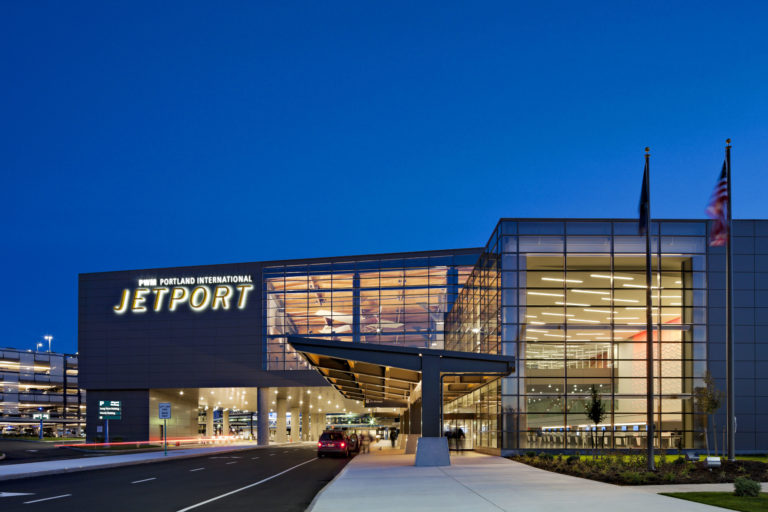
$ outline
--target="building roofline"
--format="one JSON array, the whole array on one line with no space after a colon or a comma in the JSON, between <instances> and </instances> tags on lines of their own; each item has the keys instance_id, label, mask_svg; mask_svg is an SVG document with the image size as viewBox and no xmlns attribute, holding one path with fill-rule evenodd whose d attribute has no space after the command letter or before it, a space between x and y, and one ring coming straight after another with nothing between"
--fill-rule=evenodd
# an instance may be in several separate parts
<instances>
[{"instance_id":1,"label":"building roofline","mask_svg":"<svg viewBox=\"0 0 768 512\"><path fill-rule=\"evenodd\" d=\"M411 258L448 255L481 254L485 247L474 247L472 248L444 249L387 253L361 254L342 256L319 257L275 260L217 263L213 264L188 265L165 267L154 267L134 269L122 269L118 270L78 273L78 276L87 276L123 272L133 272L154 271L164 269L178 269L190 267L214 267L224 265L258 265L262 267L285 265L294 265L345 262L358 260Z\"/></svg>"}]
</instances>

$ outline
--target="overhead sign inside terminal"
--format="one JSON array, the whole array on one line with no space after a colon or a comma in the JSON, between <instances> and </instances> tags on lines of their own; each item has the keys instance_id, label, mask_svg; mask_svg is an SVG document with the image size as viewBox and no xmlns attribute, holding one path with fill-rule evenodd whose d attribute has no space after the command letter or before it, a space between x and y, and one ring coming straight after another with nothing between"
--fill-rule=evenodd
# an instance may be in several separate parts
<instances>
[{"instance_id":1,"label":"overhead sign inside terminal","mask_svg":"<svg viewBox=\"0 0 768 512\"><path fill-rule=\"evenodd\" d=\"M172 312L177 310L179 306L186 305L193 311L202 312L210 309L214 310L245 309L248 297L254 286L251 275L226 275L224 276L174 277L166 278L143 278L138 280L138 287L134 289L124 288L119 303L112 308L116 314L133 313L142 313L149 311L160 312L164 310Z\"/></svg>"}]
</instances>

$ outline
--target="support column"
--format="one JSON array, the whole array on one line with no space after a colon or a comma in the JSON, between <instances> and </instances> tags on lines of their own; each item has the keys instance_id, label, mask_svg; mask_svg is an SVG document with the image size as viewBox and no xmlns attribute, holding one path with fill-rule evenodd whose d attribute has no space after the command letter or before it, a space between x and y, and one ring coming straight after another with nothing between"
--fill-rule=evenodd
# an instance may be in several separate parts
<instances>
[{"instance_id":1,"label":"support column","mask_svg":"<svg viewBox=\"0 0 768 512\"><path fill-rule=\"evenodd\" d=\"M287 436L286 432L287 428L286 419L287 406L286 399L278 397L276 400L276 411L277 413L275 443L283 443L287 441Z\"/></svg>"},{"instance_id":2,"label":"support column","mask_svg":"<svg viewBox=\"0 0 768 512\"><path fill-rule=\"evenodd\" d=\"M211 406L205 411L206 419L206 423L205 436L211 438L214 434L214 410Z\"/></svg>"},{"instance_id":3,"label":"support column","mask_svg":"<svg viewBox=\"0 0 768 512\"><path fill-rule=\"evenodd\" d=\"M229 414L229 410L228 409L224 409L222 413L222 435L227 436L231 435L230 434Z\"/></svg>"},{"instance_id":4,"label":"support column","mask_svg":"<svg viewBox=\"0 0 768 512\"><path fill-rule=\"evenodd\" d=\"M260 446L264 446L269 444L269 422L268 417L269 413L268 398L268 388L257 388L257 435L258 439L257 444Z\"/></svg>"},{"instance_id":5,"label":"support column","mask_svg":"<svg viewBox=\"0 0 768 512\"><path fill-rule=\"evenodd\" d=\"M291 427L290 442L300 442L300 413L298 407L294 407L290 409L291 419Z\"/></svg>"},{"instance_id":6,"label":"support column","mask_svg":"<svg viewBox=\"0 0 768 512\"><path fill-rule=\"evenodd\" d=\"M325 427L325 419L324 414L320 413L312 413L311 419L312 421L312 441L317 441L322 433Z\"/></svg>"},{"instance_id":7,"label":"support column","mask_svg":"<svg viewBox=\"0 0 768 512\"><path fill-rule=\"evenodd\" d=\"M450 465L450 458L447 438L441 436L440 416L442 403L441 396L440 361L437 356L422 356L422 380L421 384L422 398L422 413L421 417L422 425L422 436L419 440L416 453L415 466L443 466Z\"/></svg>"},{"instance_id":8,"label":"support column","mask_svg":"<svg viewBox=\"0 0 768 512\"><path fill-rule=\"evenodd\" d=\"M305 398L300 405L301 411L301 441L310 441L310 430L309 411L308 402Z\"/></svg>"}]
</instances>

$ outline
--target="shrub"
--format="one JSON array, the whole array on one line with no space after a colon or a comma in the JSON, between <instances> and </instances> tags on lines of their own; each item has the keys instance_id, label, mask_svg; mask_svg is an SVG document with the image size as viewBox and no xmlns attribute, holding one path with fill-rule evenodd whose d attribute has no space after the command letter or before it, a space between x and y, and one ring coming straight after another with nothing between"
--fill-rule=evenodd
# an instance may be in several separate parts
<instances>
[{"instance_id":1,"label":"shrub","mask_svg":"<svg viewBox=\"0 0 768 512\"><path fill-rule=\"evenodd\" d=\"M571 455L567 457L566 462L567 464L571 464L580 460L580 457L576 455Z\"/></svg>"},{"instance_id":2,"label":"shrub","mask_svg":"<svg viewBox=\"0 0 768 512\"><path fill-rule=\"evenodd\" d=\"M637 485L645 483L646 479L646 474L636 471L626 471L619 474L623 482L630 485Z\"/></svg>"},{"instance_id":3,"label":"shrub","mask_svg":"<svg viewBox=\"0 0 768 512\"><path fill-rule=\"evenodd\" d=\"M543 460L553 460L554 458L552 454L544 452L540 452L537 457Z\"/></svg>"},{"instance_id":4,"label":"shrub","mask_svg":"<svg viewBox=\"0 0 768 512\"><path fill-rule=\"evenodd\" d=\"M761 484L746 477L737 477L734 482L734 493L736 496L747 497L758 497L761 490Z\"/></svg>"},{"instance_id":5,"label":"shrub","mask_svg":"<svg viewBox=\"0 0 768 512\"><path fill-rule=\"evenodd\" d=\"M685 465L686 462L684 457L681 457L674 460L673 464L678 465L678 466Z\"/></svg>"},{"instance_id":6,"label":"shrub","mask_svg":"<svg viewBox=\"0 0 768 512\"><path fill-rule=\"evenodd\" d=\"M524 455L527 457L531 457L531 458L536 456L536 453L533 451L526 451Z\"/></svg>"}]
</instances>

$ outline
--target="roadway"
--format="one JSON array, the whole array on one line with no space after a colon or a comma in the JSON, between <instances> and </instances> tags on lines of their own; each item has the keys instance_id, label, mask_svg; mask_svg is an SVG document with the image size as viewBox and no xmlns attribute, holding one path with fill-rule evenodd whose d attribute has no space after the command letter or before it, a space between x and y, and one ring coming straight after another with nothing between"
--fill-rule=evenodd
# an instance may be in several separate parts
<instances>
[{"instance_id":1,"label":"roadway","mask_svg":"<svg viewBox=\"0 0 768 512\"><path fill-rule=\"evenodd\" d=\"M161 462L0 482L0 510L57 510L164 511L212 511L225 509L229 512L252 510L277 511L304 511L318 491L340 471L348 461L343 458L316 458L316 445L304 445L263 447L222 454Z\"/></svg>"},{"instance_id":2,"label":"roadway","mask_svg":"<svg viewBox=\"0 0 768 512\"><path fill-rule=\"evenodd\" d=\"M85 453L84 452L63 447L57 447L55 443L51 442L40 442L28 440L17 440L11 439L0 439L0 453L6 453L6 458L0 464L19 463L35 462L53 459L67 459L85 457L94 455Z\"/></svg>"}]
</instances>

